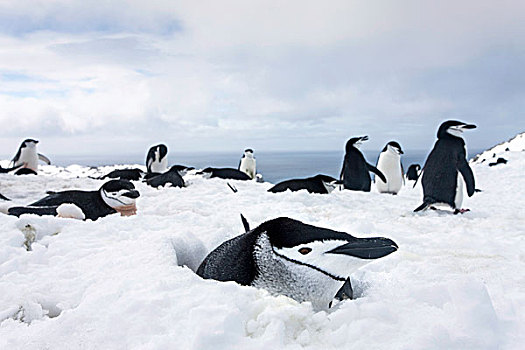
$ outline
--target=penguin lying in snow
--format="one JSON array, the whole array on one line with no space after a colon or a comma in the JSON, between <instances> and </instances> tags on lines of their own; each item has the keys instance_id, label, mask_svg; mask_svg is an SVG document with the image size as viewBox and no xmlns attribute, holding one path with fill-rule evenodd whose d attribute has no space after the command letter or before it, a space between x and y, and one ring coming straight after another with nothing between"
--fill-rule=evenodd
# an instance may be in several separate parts
<instances>
[{"instance_id":1,"label":"penguin lying in snow","mask_svg":"<svg viewBox=\"0 0 525 350\"><path fill-rule=\"evenodd\" d=\"M128 180L138 181L143 176L144 172L140 169L136 168L132 169L127 168L129 169L117 169L112 171L105 175L98 178L97 179L103 180L107 178L115 179Z\"/></svg>"},{"instance_id":2,"label":"penguin lying in snow","mask_svg":"<svg viewBox=\"0 0 525 350\"><path fill-rule=\"evenodd\" d=\"M44 161L44 162L49 165L51 164L50 160L45 156L39 153L37 153L36 146L39 141L31 139L27 139L22 142L19 148L12 160L12 163L14 167L22 166L22 168L15 172L16 175L31 174L37 174L38 168L38 160Z\"/></svg>"},{"instance_id":3,"label":"penguin lying in snow","mask_svg":"<svg viewBox=\"0 0 525 350\"><path fill-rule=\"evenodd\" d=\"M207 178L220 178L224 179L245 180L251 180L250 176L243 172L236 169L230 168L216 168L208 167L197 173L199 175L203 175Z\"/></svg>"},{"instance_id":4,"label":"penguin lying in snow","mask_svg":"<svg viewBox=\"0 0 525 350\"><path fill-rule=\"evenodd\" d=\"M419 164L411 164L408 169L406 175L407 180L417 181L418 177L419 178L421 167Z\"/></svg>"},{"instance_id":5,"label":"penguin lying in snow","mask_svg":"<svg viewBox=\"0 0 525 350\"><path fill-rule=\"evenodd\" d=\"M333 191L338 185L342 183L334 178L326 175L319 174L315 176L303 179L293 179L284 181L277 184L268 190L268 192L272 192L274 193L287 191L288 190L293 191L306 190L310 193L327 194Z\"/></svg>"},{"instance_id":6,"label":"penguin lying in snow","mask_svg":"<svg viewBox=\"0 0 525 350\"><path fill-rule=\"evenodd\" d=\"M234 281L240 284L263 288L275 295L285 295L300 302L310 301L315 309L326 309L343 285L345 294L349 294L348 287L343 284L354 271L372 260L388 255L398 249L397 244L389 239L380 237L368 238L357 238L345 233L309 225L287 217L280 217L263 223L256 228L223 243L206 257L197 270L197 274L206 279L214 279L220 281ZM250 228L244 218L243 223L246 229Z\"/></svg>"},{"instance_id":7,"label":"penguin lying in snow","mask_svg":"<svg viewBox=\"0 0 525 350\"><path fill-rule=\"evenodd\" d=\"M429 208L437 208L433 205L439 205L443 204L453 209L455 214L462 213L469 210L460 209L463 198L463 180L465 181L467 189L467 193L469 197L473 195L475 191L475 182L473 173L467 161L466 156L465 143L461 136L464 130L476 129L475 125L453 120L449 120L440 125L437 135L438 139L427 159L423 168L422 179L422 185L424 194L423 203L413 211L416 212ZM458 176L461 174L462 178Z\"/></svg>"},{"instance_id":8,"label":"penguin lying in snow","mask_svg":"<svg viewBox=\"0 0 525 350\"><path fill-rule=\"evenodd\" d=\"M72 190L57 192L48 192L48 196L25 207L10 207L7 214L18 216L25 214L50 215L57 215L57 208L64 204L73 204L79 208L84 215L85 219L96 220L107 215L119 212L123 215L134 215L136 212L135 200L139 197L139 193L131 182L127 180L110 180L101 186L100 190L94 191L88 191Z\"/></svg>"},{"instance_id":9,"label":"penguin lying in snow","mask_svg":"<svg viewBox=\"0 0 525 350\"><path fill-rule=\"evenodd\" d=\"M489 163L488 165L491 167L495 166L499 164L506 164L508 161L506 159L499 157L501 158L498 158L496 162Z\"/></svg>"},{"instance_id":10,"label":"penguin lying in snow","mask_svg":"<svg viewBox=\"0 0 525 350\"><path fill-rule=\"evenodd\" d=\"M168 171L161 174L159 173L148 173L146 178L144 180L148 185L156 188L160 186L165 186L169 184L174 187L185 187L184 180L180 174L177 166L173 166Z\"/></svg>"},{"instance_id":11,"label":"penguin lying in snow","mask_svg":"<svg viewBox=\"0 0 525 350\"><path fill-rule=\"evenodd\" d=\"M369 192L371 187L371 180L369 172L373 172L380 177L383 182L387 182L384 174L371 164L367 163L363 155L358 148L361 143L368 140L368 136L361 137L355 137L350 139L346 144L346 151L340 177L344 184L345 189Z\"/></svg>"}]
</instances>

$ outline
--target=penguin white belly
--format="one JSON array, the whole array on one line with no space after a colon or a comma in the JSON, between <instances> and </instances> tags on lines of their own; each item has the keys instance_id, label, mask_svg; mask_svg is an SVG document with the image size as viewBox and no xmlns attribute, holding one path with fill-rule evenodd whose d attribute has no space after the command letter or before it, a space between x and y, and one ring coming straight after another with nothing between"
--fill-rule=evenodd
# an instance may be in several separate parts
<instances>
[{"instance_id":1,"label":"penguin white belly","mask_svg":"<svg viewBox=\"0 0 525 350\"><path fill-rule=\"evenodd\" d=\"M457 178L457 184L455 198L454 202L457 209L461 209L462 204L463 200L463 187L464 187L463 183L464 181L460 173L458 171Z\"/></svg>"},{"instance_id":2,"label":"penguin white belly","mask_svg":"<svg viewBox=\"0 0 525 350\"><path fill-rule=\"evenodd\" d=\"M378 176L375 176L375 181L378 192L383 193L392 193L396 194L401 190L403 183L403 179L400 158L398 155L394 155L389 152L383 152L380 156L378 161L377 168L383 173L387 180L387 183L383 182Z\"/></svg>"},{"instance_id":3,"label":"penguin white belly","mask_svg":"<svg viewBox=\"0 0 525 350\"><path fill-rule=\"evenodd\" d=\"M256 171L256 162L254 158L251 158L245 157L241 159L241 164L240 162L239 170L245 173L253 179L254 177L255 179Z\"/></svg>"},{"instance_id":4,"label":"penguin white belly","mask_svg":"<svg viewBox=\"0 0 525 350\"><path fill-rule=\"evenodd\" d=\"M38 155L36 149L36 147L27 147L23 149L22 148L18 161L13 165L16 166L26 163L25 168L28 168L34 170L35 172L38 171Z\"/></svg>"},{"instance_id":5,"label":"penguin white belly","mask_svg":"<svg viewBox=\"0 0 525 350\"><path fill-rule=\"evenodd\" d=\"M156 159L152 162L151 167L151 171L155 173L164 173L167 169L167 157L164 157L160 162Z\"/></svg>"}]
</instances>

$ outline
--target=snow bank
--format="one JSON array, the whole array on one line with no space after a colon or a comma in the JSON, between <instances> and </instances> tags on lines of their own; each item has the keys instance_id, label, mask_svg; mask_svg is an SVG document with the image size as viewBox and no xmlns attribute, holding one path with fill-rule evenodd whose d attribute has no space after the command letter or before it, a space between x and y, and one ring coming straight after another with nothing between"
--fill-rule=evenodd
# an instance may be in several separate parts
<instances>
[{"instance_id":1,"label":"snow bank","mask_svg":"<svg viewBox=\"0 0 525 350\"><path fill-rule=\"evenodd\" d=\"M134 183L141 194L137 201L138 214L130 217L111 215L93 222L73 219L24 215L20 218L0 214L0 349L239 349L357 348L390 349L518 349L525 341L525 272L524 152L510 152L508 164L503 167L489 167L484 164L473 164L478 187L484 191L464 200L471 212L457 216L433 212L415 214L411 211L419 205L422 197L420 188L404 187L397 196L337 190L328 196L304 192L266 193L272 184L229 180L239 191L234 194L222 179L206 179L190 174L184 177L189 187L153 189L140 182ZM224 241L243 232L239 213L243 213L253 227L266 220L281 216L288 216L310 224L348 232L359 237L386 236L399 243L399 251L365 266L351 276L357 300L343 302L329 312L314 312L309 303L298 303L284 296L275 297L255 288L201 279L193 272L208 252ZM46 190L97 189L104 181L92 179L118 167L100 169L72 166L66 168L43 166L40 175L23 177L0 174L0 192L20 204L26 204L44 196Z\"/></svg>"},{"instance_id":2,"label":"snow bank","mask_svg":"<svg viewBox=\"0 0 525 350\"><path fill-rule=\"evenodd\" d=\"M507 141L501 143L475 156L471 161L477 163L482 163L486 161L495 161L499 157L504 157L509 154L513 152L525 152L525 132L524 132L517 135L513 138Z\"/></svg>"}]
</instances>

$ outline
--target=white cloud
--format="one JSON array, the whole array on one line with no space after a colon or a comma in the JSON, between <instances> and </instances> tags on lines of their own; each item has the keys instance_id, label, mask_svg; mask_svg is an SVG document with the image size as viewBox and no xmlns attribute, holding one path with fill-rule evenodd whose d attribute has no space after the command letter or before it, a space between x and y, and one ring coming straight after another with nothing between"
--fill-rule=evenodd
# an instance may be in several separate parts
<instances>
[{"instance_id":1,"label":"white cloud","mask_svg":"<svg viewBox=\"0 0 525 350\"><path fill-rule=\"evenodd\" d=\"M475 122L489 121L495 113L509 126L496 135L488 129L479 128L479 142L491 143L515 133L511 122L523 117L524 75L525 2L519 1L440 1L384 1L380 2L346 1L204 1L118 1L41 1L6 2L0 5L0 101L0 122L8 127L0 129L0 148L13 147L13 139L22 139L29 135L61 137L65 144L52 150L59 153L74 135L96 141L92 151L113 145L116 139L130 140L134 152L162 139L177 148L194 149L242 148L254 140L263 148L339 148L350 135L368 133L371 137L371 146L378 147L395 135L409 147L425 148L441 119L452 117ZM515 74L494 67L494 62L503 64ZM483 60L498 54L498 60Z\"/></svg>"}]
</instances>

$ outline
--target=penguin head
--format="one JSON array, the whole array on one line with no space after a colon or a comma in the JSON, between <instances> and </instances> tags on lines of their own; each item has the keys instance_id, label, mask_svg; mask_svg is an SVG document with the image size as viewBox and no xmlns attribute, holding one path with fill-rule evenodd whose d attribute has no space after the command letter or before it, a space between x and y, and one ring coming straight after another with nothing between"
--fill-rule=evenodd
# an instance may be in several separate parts
<instances>
[{"instance_id":1,"label":"penguin head","mask_svg":"<svg viewBox=\"0 0 525 350\"><path fill-rule=\"evenodd\" d=\"M244 152L244 156L249 158L253 158L253 153L254 153L252 149L245 149Z\"/></svg>"},{"instance_id":2,"label":"penguin head","mask_svg":"<svg viewBox=\"0 0 525 350\"><path fill-rule=\"evenodd\" d=\"M299 221L285 217L281 217L261 224L256 230L267 236L274 253L278 258L307 269L315 274L319 273L334 280L342 281L360 267L373 260L390 254L398 249L397 243L389 239L381 237L367 238L357 238L347 233L340 232L305 224Z\"/></svg>"},{"instance_id":3,"label":"penguin head","mask_svg":"<svg viewBox=\"0 0 525 350\"><path fill-rule=\"evenodd\" d=\"M156 155L155 159L157 159L160 161L164 158L166 157L168 151L167 146L163 144L158 144L160 145L155 146L155 155Z\"/></svg>"},{"instance_id":4,"label":"penguin head","mask_svg":"<svg viewBox=\"0 0 525 350\"><path fill-rule=\"evenodd\" d=\"M398 142L394 141L391 141L387 143L387 144L382 151L382 152L386 152L388 151L398 155L404 154L404 153L401 148L401 147Z\"/></svg>"},{"instance_id":5,"label":"penguin head","mask_svg":"<svg viewBox=\"0 0 525 350\"><path fill-rule=\"evenodd\" d=\"M197 171L197 175L203 175L204 178L210 178L213 174L213 168L209 167L206 168L198 172Z\"/></svg>"},{"instance_id":6,"label":"penguin head","mask_svg":"<svg viewBox=\"0 0 525 350\"><path fill-rule=\"evenodd\" d=\"M437 136L439 139L446 138L451 136L460 138L465 130L473 129L477 126L473 124L469 124L459 121L454 120L450 120L441 124L438 130Z\"/></svg>"},{"instance_id":7,"label":"penguin head","mask_svg":"<svg viewBox=\"0 0 525 350\"><path fill-rule=\"evenodd\" d=\"M31 139L27 139L23 141L21 145L21 148L32 148L36 147L37 143L39 143L39 141L37 140Z\"/></svg>"},{"instance_id":8,"label":"penguin head","mask_svg":"<svg viewBox=\"0 0 525 350\"><path fill-rule=\"evenodd\" d=\"M368 140L368 136L365 135L365 136L358 137L354 137L348 140L346 144L346 151L348 152L352 147L359 148L362 143Z\"/></svg>"},{"instance_id":9,"label":"penguin head","mask_svg":"<svg viewBox=\"0 0 525 350\"><path fill-rule=\"evenodd\" d=\"M342 181L340 181L330 176L325 175L321 174L317 174L319 175L314 176L313 180L314 179L321 181L324 186L328 192L329 193L331 193L337 186L342 184Z\"/></svg>"},{"instance_id":10,"label":"penguin head","mask_svg":"<svg viewBox=\"0 0 525 350\"><path fill-rule=\"evenodd\" d=\"M102 185L99 191L102 198L107 205L114 208L122 206L134 204L136 199L140 196L139 192L135 188L135 187L130 181L126 180L111 180Z\"/></svg>"}]
</instances>

